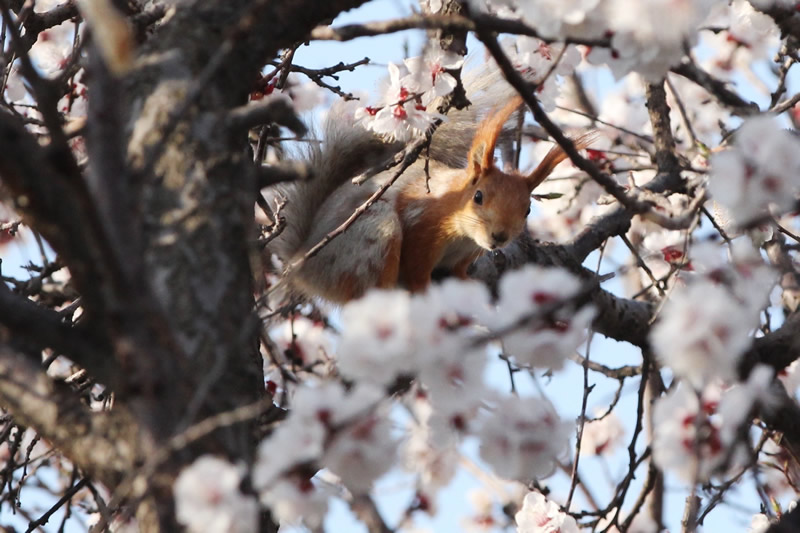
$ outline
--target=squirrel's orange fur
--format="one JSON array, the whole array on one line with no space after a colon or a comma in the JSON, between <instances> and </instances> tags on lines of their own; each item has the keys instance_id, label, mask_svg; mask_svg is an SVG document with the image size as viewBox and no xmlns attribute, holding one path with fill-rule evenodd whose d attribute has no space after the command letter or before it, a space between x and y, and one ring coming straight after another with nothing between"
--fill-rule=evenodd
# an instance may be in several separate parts
<instances>
[{"instance_id":1,"label":"squirrel's orange fur","mask_svg":"<svg viewBox=\"0 0 800 533\"><path fill-rule=\"evenodd\" d=\"M446 177L448 193L438 197L427 195L418 184L400 189L396 206L402 222L402 249L400 257L399 284L413 291L424 290L430 282L432 273L438 266L446 266L456 276L466 279L468 266L485 250L492 250L503 247L523 231L530 208L530 194L566 156L559 146L554 147L531 174L505 173L494 165L495 146L503 126L511 114L519 108L522 102L517 96L500 111L482 122L473 140L468 159L468 166L460 173ZM416 204L423 205L422 214L415 218L405 216L410 207ZM586 137L576 140L576 148L582 148L589 144ZM441 265L446 257L447 265Z\"/></svg>"},{"instance_id":2,"label":"squirrel's orange fur","mask_svg":"<svg viewBox=\"0 0 800 533\"><path fill-rule=\"evenodd\" d=\"M530 174L500 171L494 164L495 146L505 123L522 102L517 95L499 112L490 115L479 124L469 149L466 168L459 169L430 160L430 182L426 180L425 169L413 167L375 204L342 235L332 241L294 273L293 285L306 293L337 302L343 302L360 296L371 287L389 288L399 286L415 291L425 290L435 269L443 269L461 278L467 277L467 268L484 251L503 247L523 231L529 211L531 193L567 155L556 145ZM294 260L340 224L374 191L378 184L360 188L347 183L323 182L324 192L314 191L316 204L307 198L313 194L297 195L294 201L307 210L296 214L307 227L301 232L295 229L294 244L283 259ZM347 162L350 177L357 173L344 150L359 151L358 142L364 139L351 132L352 137L331 141L332 146L316 160L321 171L333 172ZM586 135L574 141L577 148L585 148L591 140Z\"/></svg>"}]
</instances>

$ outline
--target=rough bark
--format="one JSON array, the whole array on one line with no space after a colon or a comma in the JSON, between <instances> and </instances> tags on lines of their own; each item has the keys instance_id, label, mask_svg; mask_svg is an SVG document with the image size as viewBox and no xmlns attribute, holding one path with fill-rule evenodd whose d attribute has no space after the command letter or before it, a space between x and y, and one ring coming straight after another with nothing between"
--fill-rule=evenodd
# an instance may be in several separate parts
<instances>
[{"instance_id":1,"label":"rough bark","mask_svg":"<svg viewBox=\"0 0 800 533\"><path fill-rule=\"evenodd\" d=\"M89 47L89 113L86 136L90 162L87 180L70 152L56 119L49 122L52 143L43 148L18 118L0 113L0 175L29 224L48 239L68 268L82 297L86 316L81 327L70 327L54 314L16 295L0 291L0 322L6 326L6 344L0 352L0 404L62 450L81 469L114 490L174 436L200 419L260 400L264 393L261 358L256 339L260 324L253 312L251 259L255 256L253 218L257 174L246 152L247 138L240 127L229 128L228 113L244 103L261 66L282 48L303 40L313 28L364 0L310 1L203 0L179 11L142 44L132 70L119 80L108 72L93 47ZM258 421L253 419L220 429L191 445L192 451L173 453L153 476L138 515L142 531L175 531L170 487L181 465L203 451L249 460L254 456ZM58 389L38 366L37 353L46 346L68 355L116 393L115 409L103 414L89 412L71 391ZM37 318L42 334L19 328L21 319ZM56 88L50 81L36 79L37 95L51 94ZM11 348L23 342L31 357ZM59 16L74 15L74 6L68 5Z\"/></svg>"}]
</instances>

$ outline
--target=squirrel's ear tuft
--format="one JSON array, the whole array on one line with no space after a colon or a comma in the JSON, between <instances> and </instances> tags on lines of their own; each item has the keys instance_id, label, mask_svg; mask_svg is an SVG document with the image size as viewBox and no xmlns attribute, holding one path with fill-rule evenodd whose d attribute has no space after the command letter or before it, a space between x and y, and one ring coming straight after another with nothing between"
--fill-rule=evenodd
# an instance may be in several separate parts
<instances>
[{"instance_id":1,"label":"squirrel's ear tuft","mask_svg":"<svg viewBox=\"0 0 800 533\"><path fill-rule=\"evenodd\" d=\"M504 125L511 115L519 108L522 103L521 97L517 96L501 109L501 110L486 117L479 126L476 133L469 153L468 162L470 174L479 175L483 172L493 167L495 146Z\"/></svg>"},{"instance_id":2,"label":"squirrel's ear tuft","mask_svg":"<svg viewBox=\"0 0 800 533\"><path fill-rule=\"evenodd\" d=\"M546 155L535 169L527 178L528 189L532 191L548 177L555 167L562 161L568 158L567 154L563 150L557 143ZM592 131L571 140L576 150L580 150L586 148L597 139L599 133Z\"/></svg>"},{"instance_id":3,"label":"squirrel's ear tuft","mask_svg":"<svg viewBox=\"0 0 800 533\"><path fill-rule=\"evenodd\" d=\"M473 185L477 180L483 171L490 167L486 166L488 165L493 164L493 156L489 158L488 164L487 164L485 156L487 151L487 147L485 143L477 143L477 137L473 142L469 155L468 169L471 176L473 176Z\"/></svg>"}]
</instances>

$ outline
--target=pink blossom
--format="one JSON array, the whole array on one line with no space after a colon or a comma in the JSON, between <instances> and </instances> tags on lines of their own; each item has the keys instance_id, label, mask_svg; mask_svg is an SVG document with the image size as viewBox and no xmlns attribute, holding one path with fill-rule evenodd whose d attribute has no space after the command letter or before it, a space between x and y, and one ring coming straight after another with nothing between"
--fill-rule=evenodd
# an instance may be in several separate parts
<instances>
[{"instance_id":1,"label":"pink blossom","mask_svg":"<svg viewBox=\"0 0 800 533\"><path fill-rule=\"evenodd\" d=\"M282 528L295 525L304 525L313 531L319 529L327 512L330 493L307 479L294 477L277 480L262 492L261 501L270 509Z\"/></svg>"},{"instance_id":2,"label":"pink blossom","mask_svg":"<svg viewBox=\"0 0 800 533\"><path fill-rule=\"evenodd\" d=\"M339 372L350 379L383 385L391 384L399 375L415 374L418 366L412 346L412 331L410 323L410 295L405 291L381 291L375 290L369 292L362 298L346 304L342 310L341 320L343 327L341 341L337 351Z\"/></svg>"},{"instance_id":3,"label":"pink blossom","mask_svg":"<svg viewBox=\"0 0 800 533\"><path fill-rule=\"evenodd\" d=\"M448 484L455 474L457 469L460 455L458 448L459 441L455 432L449 427L442 427L441 418L434 414L431 404L423 394L417 394L412 405L415 418L408 428L408 435L403 448L403 464L406 469L418 475L418 487L420 491L429 494L434 493L440 488Z\"/></svg>"},{"instance_id":4,"label":"pink blossom","mask_svg":"<svg viewBox=\"0 0 800 533\"><path fill-rule=\"evenodd\" d=\"M543 398L530 398L508 397L495 402L494 408L486 412L482 418L482 424L478 432L481 458L489 464L496 474L504 478L525 481L541 478L552 474L557 458L568 451L568 441L573 427L571 423L562 422L549 402Z\"/></svg>"},{"instance_id":5,"label":"pink blossom","mask_svg":"<svg viewBox=\"0 0 800 533\"><path fill-rule=\"evenodd\" d=\"M518 533L578 533L579 529L575 519L562 512L557 504L546 499L541 493L531 492L525 496L522 509L516 513L515 518Z\"/></svg>"},{"instance_id":6,"label":"pink blossom","mask_svg":"<svg viewBox=\"0 0 800 533\"><path fill-rule=\"evenodd\" d=\"M747 307L725 287L709 281L698 281L687 287L675 290L665 305L658 321L651 330L650 338L653 349L660 361L671 368L675 374L689 380L696 388L702 388L713 379L729 380L735 377L736 363L751 341L751 332L758 324L758 310Z\"/></svg>"},{"instance_id":7,"label":"pink blossom","mask_svg":"<svg viewBox=\"0 0 800 533\"><path fill-rule=\"evenodd\" d=\"M762 513L754 515L752 519L748 529L748 533L765 533L769 529L772 524L768 516Z\"/></svg>"},{"instance_id":8,"label":"pink blossom","mask_svg":"<svg viewBox=\"0 0 800 533\"><path fill-rule=\"evenodd\" d=\"M392 436L386 413L378 407L383 392L370 386L358 386L346 391L340 383L329 382L316 386L305 386L298 389L288 416L259 447L257 460L253 470L253 486L264 494L279 479L291 476L294 468L309 463L317 463L330 469L354 492L366 492L373 482L391 467L398 443Z\"/></svg>"},{"instance_id":9,"label":"pink blossom","mask_svg":"<svg viewBox=\"0 0 800 533\"><path fill-rule=\"evenodd\" d=\"M581 454L598 455L612 455L622 443L624 439L625 433L621 422L614 411L605 415L602 419L588 420L584 426L581 447Z\"/></svg>"},{"instance_id":10,"label":"pink blossom","mask_svg":"<svg viewBox=\"0 0 800 533\"><path fill-rule=\"evenodd\" d=\"M709 190L715 200L724 206L735 223L743 225L767 213L769 207L774 205L777 210L784 211L791 208L795 201L795 195L800 189L800 142L790 132L783 130L770 116L758 116L747 120L738 131L731 149L714 155L712 159L712 174L709 183Z\"/></svg>"},{"instance_id":11,"label":"pink blossom","mask_svg":"<svg viewBox=\"0 0 800 533\"><path fill-rule=\"evenodd\" d=\"M739 438L741 424L748 422L752 407L758 403L770 403L768 391L771 380L771 370L755 371L747 383L722 391L716 386L707 387L702 393L698 393L685 386L679 386L657 400L654 405L654 419L653 458L659 468L672 471L687 483L706 482L714 473L722 473L735 465L743 464L748 455L749 443L742 443Z\"/></svg>"},{"instance_id":12,"label":"pink blossom","mask_svg":"<svg viewBox=\"0 0 800 533\"><path fill-rule=\"evenodd\" d=\"M175 500L177 520L191 532L201 533L255 533L258 529L258 505L254 497L244 495L238 490L244 469L233 465L226 461L206 454L199 458L191 465L183 470L178 477L173 488Z\"/></svg>"},{"instance_id":13,"label":"pink blossom","mask_svg":"<svg viewBox=\"0 0 800 533\"><path fill-rule=\"evenodd\" d=\"M274 336L275 341L280 353L305 365L311 364L333 354L333 341L332 334L321 324L302 316L298 316L284 322Z\"/></svg>"},{"instance_id":14,"label":"pink blossom","mask_svg":"<svg viewBox=\"0 0 800 533\"><path fill-rule=\"evenodd\" d=\"M368 413L351 420L342 420L340 429L335 429L320 463L339 476L346 487L355 494L368 493L373 483L393 466L397 455L397 441L392 435L391 424L385 412L381 410Z\"/></svg>"},{"instance_id":15,"label":"pink blossom","mask_svg":"<svg viewBox=\"0 0 800 533\"><path fill-rule=\"evenodd\" d=\"M404 63L409 73L403 79L403 83L413 93L424 93L423 102L428 104L436 98L444 96L452 92L457 84L456 79L445 70L461 68L464 62L464 58L458 54L451 52L447 52L438 46L432 46L427 48L423 56L404 59Z\"/></svg>"},{"instance_id":16,"label":"pink blossom","mask_svg":"<svg viewBox=\"0 0 800 533\"><path fill-rule=\"evenodd\" d=\"M408 69L404 66L399 66L393 63L389 63L389 79L383 95L382 102L374 107L365 107L357 112L356 119L361 125L390 140L406 141L425 132L438 115L427 112L426 106L423 105L422 94L414 92L413 85L416 81L409 77Z\"/></svg>"},{"instance_id":17,"label":"pink blossom","mask_svg":"<svg viewBox=\"0 0 800 533\"><path fill-rule=\"evenodd\" d=\"M535 317L523 326L515 327L502 337L506 352L522 365L558 369L585 339L587 329L594 315L594 309L586 305L577 311L569 304L544 316L534 316L543 310L577 294L581 288L581 282L566 270L554 268L544 268L530 265L509 273L501 279L499 289L500 297L497 316L493 325L499 329L508 328L527 316Z\"/></svg>"}]
</instances>

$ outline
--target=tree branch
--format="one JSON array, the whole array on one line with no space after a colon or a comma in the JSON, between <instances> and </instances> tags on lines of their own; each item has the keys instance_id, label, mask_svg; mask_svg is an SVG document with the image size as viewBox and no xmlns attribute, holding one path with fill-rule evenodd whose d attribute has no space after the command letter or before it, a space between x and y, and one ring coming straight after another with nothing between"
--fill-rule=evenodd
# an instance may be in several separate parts
<instances>
[{"instance_id":1,"label":"tree branch","mask_svg":"<svg viewBox=\"0 0 800 533\"><path fill-rule=\"evenodd\" d=\"M226 119L226 125L231 131L236 133L245 132L251 128L268 124L275 123L288 128L299 137L305 135L307 130L304 124L297 116L293 108L285 99L273 99L244 105L231 110Z\"/></svg>"},{"instance_id":2,"label":"tree branch","mask_svg":"<svg viewBox=\"0 0 800 533\"><path fill-rule=\"evenodd\" d=\"M40 435L60 450L83 471L111 487L145 457L139 428L122 407L118 406L111 413L91 413L69 387L59 385L51 380L39 366L28 357L0 344L0 406L9 411L18 423L31 427Z\"/></svg>"},{"instance_id":3,"label":"tree branch","mask_svg":"<svg viewBox=\"0 0 800 533\"><path fill-rule=\"evenodd\" d=\"M544 266L555 266L564 268L585 279L597 283L598 277L590 270L585 268L572 254L569 246L563 246L551 243L537 243L528 234L523 234L499 254L487 254L478 259L470 269L470 276L485 282L491 287L495 287L504 271L516 269L528 263ZM648 347L647 337L653 311L652 306L647 303L618 297L598 286L590 295L592 303L599 309L592 327L595 331L613 339L627 342L640 347Z\"/></svg>"},{"instance_id":4,"label":"tree branch","mask_svg":"<svg viewBox=\"0 0 800 533\"><path fill-rule=\"evenodd\" d=\"M556 40L541 36L537 30L518 20L506 19L484 14L471 14L469 18L461 15L445 15L430 14L426 15L413 15L408 17L371 23L346 25L335 28L328 26L320 26L312 30L311 39L322 40L349 41L360 37L382 35L413 29L422 29L429 30L436 29L451 32L465 32L476 31L478 24L489 31L529 36L538 38L546 42L555 42ZM592 39L578 39L568 38L566 44L582 44L588 46L610 47L610 38Z\"/></svg>"},{"instance_id":5,"label":"tree branch","mask_svg":"<svg viewBox=\"0 0 800 533\"><path fill-rule=\"evenodd\" d=\"M70 325L64 322L60 314L40 306L26 298L13 294L4 284L0 282L0 323L7 328L8 338L13 341L24 341L25 345L34 347L38 351L49 347L66 356L89 371L92 375L103 383L112 384L118 369L110 353L111 349L99 337L83 327Z\"/></svg>"},{"instance_id":6,"label":"tree branch","mask_svg":"<svg viewBox=\"0 0 800 533\"><path fill-rule=\"evenodd\" d=\"M702 87L706 90L724 105L730 107L733 113L744 116L756 114L760 112L758 105L753 102L748 102L727 87L725 82L720 81L701 69L692 62L685 62L676 67L673 67L672 72L680 75Z\"/></svg>"}]
</instances>

